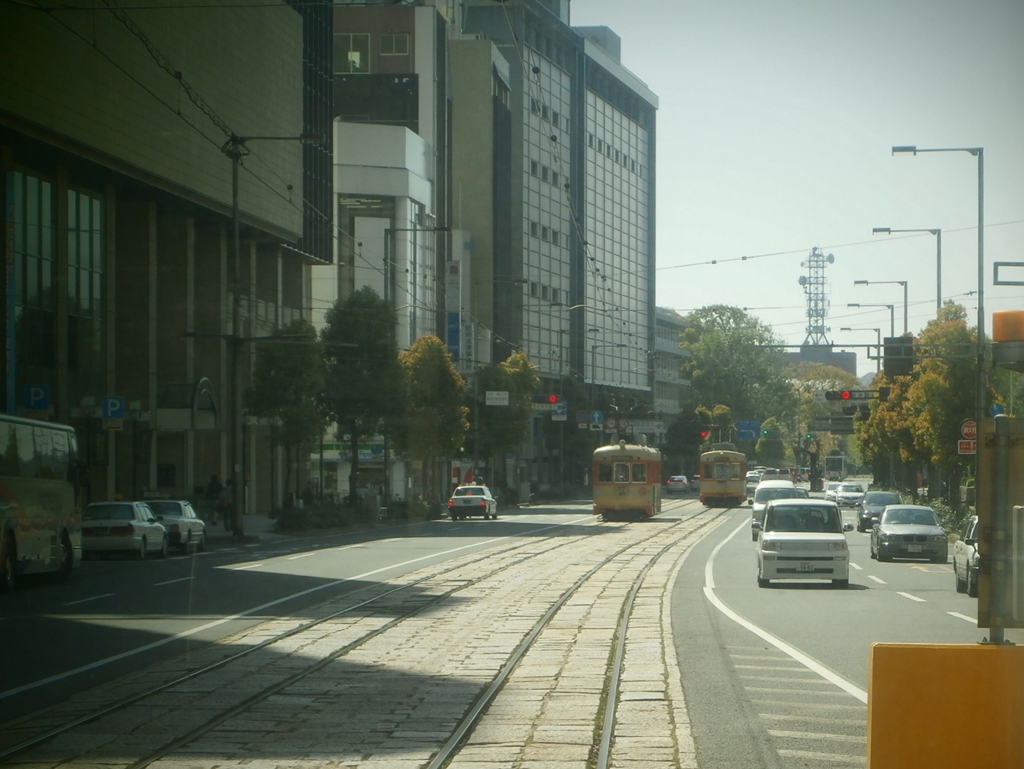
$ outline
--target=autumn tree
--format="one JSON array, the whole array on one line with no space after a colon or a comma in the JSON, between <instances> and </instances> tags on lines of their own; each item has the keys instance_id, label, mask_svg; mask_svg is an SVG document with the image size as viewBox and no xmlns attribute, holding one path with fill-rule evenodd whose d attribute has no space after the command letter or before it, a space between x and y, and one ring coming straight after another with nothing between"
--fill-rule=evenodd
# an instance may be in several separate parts
<instances>
[{"instance_id":1,"label":"autumn tree","mask_svg":"<svg viewBox=\"0 0 1024 769\"><path fill-rule=\"evenodd\" d=\"M407 392L405 370L399 362L394 332L397 316L395 310L369 287L363 287L335 305L326 313L326 324L321 333L324 350L326 380L323 401L326 413L337 423L339 434L347 440L351 457L349 484L349 500L354 503L357 498L357 483L359 468L359 443L361 439L394 428L398 419L405 413Z\"/></svg>"},{"instance_id":2,"label":"autumn tree","mask_svg":"<svg viewBox=\"0 0 1024 769\"><path fill-rule=\"evenodd\" d=\"M420 461L424 474L423 488L430 491L429 498L444 493L446 485L440 476L439 460L457 455L462 448L469 425L464 383L454 364L447 348L436 335L417 339L410 349L401 353L398 359L405 370L409 387L406 415L395 435L397 450Z\"/></svg>"},{"instance_id":3,"label":"autumn tree","mask_svg":"<svg viewBox=\"0 0 1024 769\"><path fill-rule=\"evenodd\" d=\"M294 477L297 492L298 472L293 473L293 467L302 454L302 450L322 435L326 422L320 399L324 384L323 348L318 340L315 328L305 320L296 320L258 344L251 385L245 392L245 406L250 415L270 420L271 439L285 450L285 469L284 490L287 495Z\"/></svg>"}]
</instances>

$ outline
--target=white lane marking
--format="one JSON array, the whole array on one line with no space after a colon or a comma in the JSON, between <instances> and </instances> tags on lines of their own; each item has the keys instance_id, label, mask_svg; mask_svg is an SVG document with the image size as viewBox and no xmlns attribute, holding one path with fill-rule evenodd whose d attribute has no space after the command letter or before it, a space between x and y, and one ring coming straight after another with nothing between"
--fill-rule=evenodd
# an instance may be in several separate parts
<instances>
[{"instance_id":1,"label":"white lane marking","mask_svg":"<svg viewBox=\"0 0 1024 769\"><path fill-rule=\"evenodd\" d=\"M858 571L863 570L863 567L855 563L851 562L850 567Z\"/></svg>"},{"instance_id":2,"label":"white lane marking","mask_svg":"<svg viewBox=\"0 0 1024 769\"><path fill-rule=\"evenodd\" d=\"M916 602L926 602L926 599L921 598L905 592L897 591L897 595L899 595L908 599L912 600Z\"/></svg>"},{"instance_id":3,"label":"white lane marking","mask_svg":"<svg viewBox=\"0 0 1024 769\"><path fill-rule=\"evenodd\" d=\"M258 568L263 566L263 562L256 562L237 566L229 567L229 570L235 571L251 569Z\"/></svg>"},{"instance_id":4,"label":"white lane marking","mask_svg":"<svg viewBox=\"0 0 1024 769\"><path fill-rule=\"evenodd\" d=\"M180 582L191 581L192 577L190 575L189 577L185 577L166 581L162 582L154 583L154 586L164 586L174 584Z\"/></svg>"},{"instance_id":5,"label":"white lane marking","mask_svg":"<svg viewBox=\"0 0 1024 769\"><path fill-rule=\"evenodd\" d=\"M514 538L510 535L487 540L474 544L468 544L449 550L423 556L396 564L375 569L365 573L324 583L274 600L231 615L214 620L153 642L17 687L0 692L1 700L102 667L198 634L211 629L263 612L280 604L353 581L364 579L392 569L402 568L429 559L445 556L476 547L486 546ZM564 524L553 524L542 528L537 531L594 520L592 515ZM80 603L114 595L107 594L73 603Z\"/></svg>"},{"instance_id":6,"label":"white lane marking","mask_svg":"<svg viewBox=\"0 0 1024 769\"><path fill-rule=\"evenodd\" d=\"M838 742L859 743L866 743L866 737L853 735L847 735L816 732L794 731L769 729L768 733L776 737L816 740L820 739Z\"/></svg>"},{"instance_id":7,"label":"white lane marking","mask_svg":"<svg viewBox=\"0 0 1024 769\"><path fill-rule=\"evenodd\" d=\"M867 703L867 692L861 689L774 635L749 621L735 612L717 597L714 591L713 566L716 555L734 536L748 527L750 522L744 521L733 532L714 548L705 567L705 581L704 592L709 601L724 614L735 622L774 646L781 651L865 704Z\"/></svg>"},{"instance_id":8,"label":"white lane marking","mask_svg":"<svg viewBox=\"0 0 1024 769\"><path fill-rule=\"evenodd\" d=\"M72 606L81 604L113 596L116 594L112 593L107 593L75 601L69 602L62 604L65 606Z\"/></svg>"},{"instance_id":9,"label":"white lane marking","mask_svg":"<svg viewBox=\"0 0 1024 769\"><path fill-rule=\"evenodd\" d=\"M312 556L317 554L322 551L311 551L309 552L301 553L301 554L288 557L287 560L296 560Z\"/></svg>"},{"instance_id":10,"label":"white lane marking","mask_svg":"<svg viewBox=\"0 0 1024 769\"><path fill-rule=\"evenodd\" d=\"M971 617L962 613L949 611L950 612L945 612L951 616L952 616L977 625L977 617Z\"/></svg>"},{"instance_id":11,"label":"white lane marking","mask_svg":"<svg viewBox=\"0 0 1024 769\"><path fill-rule=\"evenodd\" d=\"M878 583L883 585L888 584L887 582L876 576L872 575L868 575L868 578Z\"/></svg>"},{"instance_id":12,"label":"white lane marking","mask_svg":"<svg viewBox=\"0 0 1024 769\"><path fill-rule=\"evenodd\" d=\"M864 766L865 760L863 756L858 756L843 754L836 754L817 751L804 751L780 749L777 753L782 757L788 757L823 762L831 766L842 764L854 766Z\"/></svg>"}]
</instances>

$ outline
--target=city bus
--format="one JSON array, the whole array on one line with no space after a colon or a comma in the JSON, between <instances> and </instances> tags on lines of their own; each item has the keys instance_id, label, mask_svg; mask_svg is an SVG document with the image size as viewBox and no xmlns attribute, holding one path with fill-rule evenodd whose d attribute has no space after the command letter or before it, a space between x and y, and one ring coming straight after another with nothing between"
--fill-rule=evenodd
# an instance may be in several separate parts
<instances>
[{"instance_id":1,"label":"city bus","mask_svg":"<svg viewBox=\"0 0 1024 769\"><path fill-rule=\"evenodd\" d=\"M593 452L593 514L607 521L625 518L649 518L661 511L661 453L657 449L620 440L618 444L599 447Z\"/></svg>"},{"instance_id":2,"label":"city bus","mask_svg":"<svg viewBox=\"0 0 1024 769\"><path fill-rule=\"evenodd\" d=\"M81 498L78 480L77 444L74 429L68 426L0 414L0 592L12 592L21 578L34 574L51 573L65 581L81 561Z\"/></svg>"}]
</instances>

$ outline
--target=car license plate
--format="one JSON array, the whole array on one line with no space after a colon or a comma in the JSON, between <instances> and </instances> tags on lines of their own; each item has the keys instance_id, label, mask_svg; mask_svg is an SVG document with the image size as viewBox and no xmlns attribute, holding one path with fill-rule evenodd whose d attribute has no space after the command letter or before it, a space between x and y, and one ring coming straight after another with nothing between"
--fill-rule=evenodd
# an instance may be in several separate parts
<instances>
[{"instance_id":1,"label":"car license plate","mask_svg":"<svg viewBox=\"0 0 1024 769\"><path fill-rule=\"evenodd\" d=\"M908 552L915 553L922 552L922 546L920 545L912 544L907 547Z\"/></svg>"},{"instance_id":2,"label":"car license plate","mask_svg":"<svg viewBox=\"0 0 1024 769\"><path fill-rule=\"evenodd\" d=\"M809 562L800 562L797 567L797 571L802 572L812 572L814 569L814 565Z\"/></svg>"}]
</instances>

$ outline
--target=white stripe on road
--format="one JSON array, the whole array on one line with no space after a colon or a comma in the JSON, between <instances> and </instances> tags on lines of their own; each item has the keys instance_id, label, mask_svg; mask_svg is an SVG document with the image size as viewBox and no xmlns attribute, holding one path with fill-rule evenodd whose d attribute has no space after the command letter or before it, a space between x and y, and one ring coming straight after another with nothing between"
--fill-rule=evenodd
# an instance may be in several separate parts
<instances>
[{"instance_id":1,"label":"white stripe on road","mask_svg":"<svg viewBox=\"0 0 1024 769\"><path fill-rule=\"evenodd\" d=\"M174 584L180 582L190 581L192 578L190 575L189 577L185 577L158 583L154 583L154 586L164 586Z\"/></svg>"},{"instance_id":2,"label":"white stripe on road","mask_svg":"<svg viewBox=\"0 0 1024 769\"><path fill-rule=\"evenodd\" d=\"M287 560L296 560L312 556L317 554L321 551L311 551L304 553L288 557Z\"/></svg>"},{"instance_id":3,"label":"white stripe on road","mask_svg":"<svg viewBox=\"0 0 1024 769\"><path fill-rule=\"evenodd\" d=\"M244 570L258 568L263 566L263 562L255 562L257 563L244 564L244 565L229 567L229 570L235 571L240 570Z\"/></svg>"},{"instance_id":4,"label":"white stripe on road","mask_svg":"<svg viewBox=\"0 0 1024 769\"><path fill-rule=\"evenodd\" d=\"M63 604L65 606L72 606L81 604L113 596L116 594L112 593L106 593L108 594L103 594Z\"/></svg>"},{"instance_id":5,"label":"white stripe on road","mask_svg":"<svg viewBox=\"0 0 1024 769\"><path fill-rule=\"evenodd\" d=\"M888 584L887 582L876 576L872 575L868 575L868 578L880 584Z\"/></svg>"},{"instance_id":6,"label":"white stripe on road","mask_svg":"<svg viewBox=\"0 0 1024 769\"><path fill-rule=\"evenodd\" d=\"M848 693L863 703L867 704L867 692L833 672L794 647L739 615L718 598L714 591L713 568L714 560L718 553L735 535L749 527L749 521L744 521L733 532L714 548L705 566L705 581L704 592L709 601L720 611L735 622L774 646L798 662Z\"/></svg>"},{"instance_id":7,"label":"white stripe on road","mask_svg":"<svg viewBox=\"0 0 1024 769\"><path fill-rule=\"evenodd\" d=\"M908 599L912 600L916 602L926 602L926 599L921 598L905 592L897 591L897 595L899 595Z\"/></svg>"},{"instance_id":8,"label":"white stripe on road","mask_svg":"<svg viewBox=\"0 0 1024 769\"><path fill-rule=\"evenodd\" d=\"M977 625L977 618L956 612L948 611L950 612L945 612L951 616L952 616Z\"/></svg>"},{"instance_id":9,"label":"white stripe on road","mask_svg":"<svg viewBox=\"0 0 1024 769\"><path fill-rule=\"evenodd\" d=\"M863 570L863 567L855 563L851 562L850 567L858 571Z\"/></svg>"}]
</instances>

